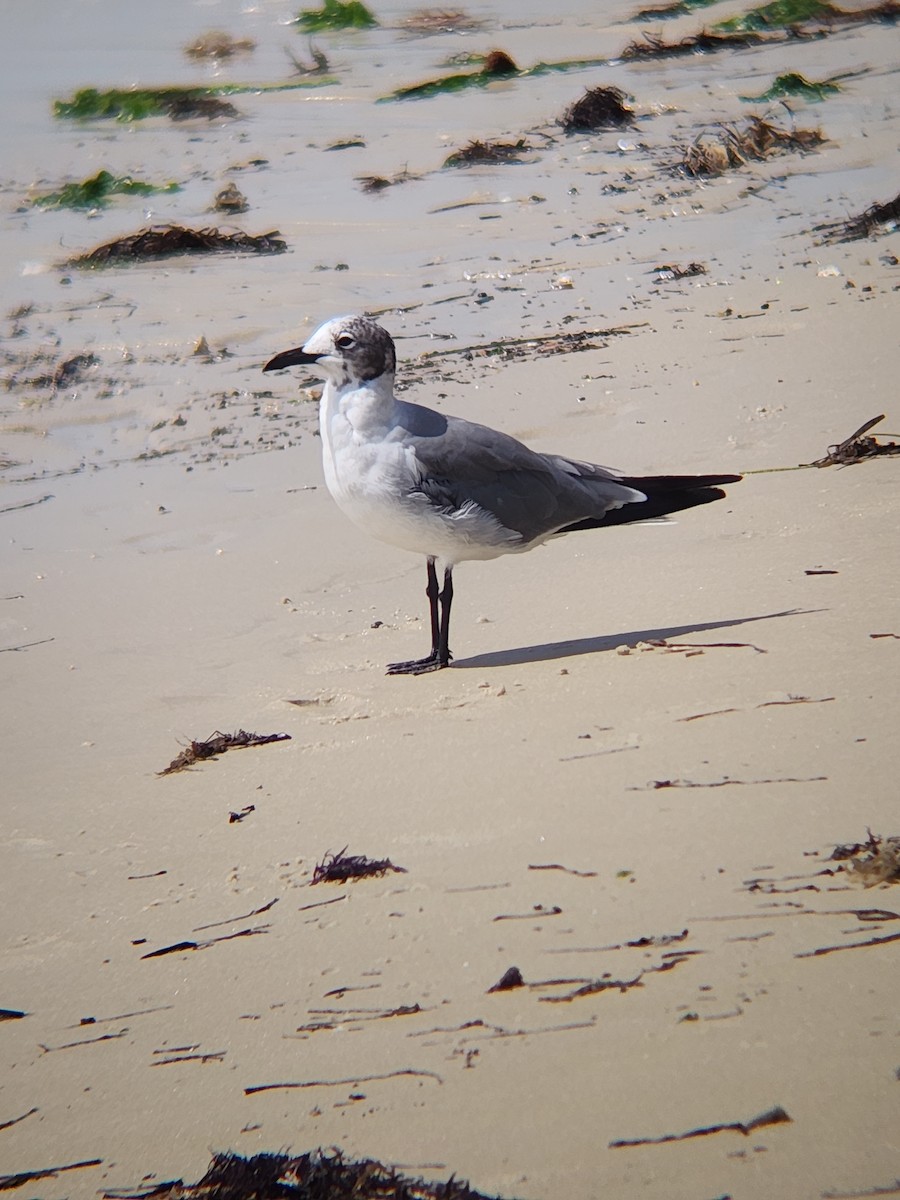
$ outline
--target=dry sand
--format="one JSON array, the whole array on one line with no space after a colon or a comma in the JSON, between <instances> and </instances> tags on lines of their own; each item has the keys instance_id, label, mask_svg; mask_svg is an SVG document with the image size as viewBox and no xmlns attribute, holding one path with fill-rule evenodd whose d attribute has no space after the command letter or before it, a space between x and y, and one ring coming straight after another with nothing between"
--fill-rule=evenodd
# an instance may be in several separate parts
<instances>
[{"instance_id":1,"label":"dry sand","mask_svg":"<svg viewBox=\"0 0 900 1200\"><path fill-rule=\"evenodd\" d=\"M752 474L722 502L661 525L571 536L528 556L458 570L453 669L421 678L386 678L382 665L426 648L422 563L362 536L338 513L322 484L313 401L294 379L262 377L259 365L335 312L378 310L397 340L409 397L505 429L535 445L639 472L760 470L811 461L878 412L896 434L898 235L824 248L810 231L896 194L897 34L889 25L851 29L811 43L521 79L482 92L397 106L371 103L390 89L436 74L448 53L502 46L521 63L613 55L641 31L623 7L469 6L486 30L408 41L393 28L320 40L340 83L317 91L236 97L240 122L54 124L49 103L81 86L193 82L211 71L182 59L180 46L214 24L260 45L219 77L276 81L287 71L284 45L303 53L286 4L126 5L104 2L7 7L0 256L5 326L0 563L3 781L1 1007L28 1014L0 1024L0 1175L100 1160L17 1192L53 1200L203 1173L212 1148L250 1152L332 1146L509 1197L799 1200L900 1188L897 942L849 948L900 931L897 889L860 887L826 861L833 845L897 831L897 465L890 457L847 468ZM789 68L813 78L854 71L841 94L815 106L792 102L798 126L821 126L829 140L816 155L786 156L703 185L667 174L663 165L710 120L742 121L754 95ZM232 177L248 197L247 232L281 231L291 249L277 258L190 259L92 274L58 268L59 260L154 220L208 225L211 196ZM119 201L97 217L20 209L30 193L103 168L186 185L176 195ZM586 87L603 83L634 96L635 129L564 138L553 122ZM464 348L517 337L629 327L578 353L472 359ZM186 741L240 728L292 738L158 778ZM528 164L439 173L443 157L472 138L523 136L535 147ZM407 871L345 885L310 886L315 862L345 846ZM751 1120L779 1105L792 1122L635 1147L610 1144ZM97 357L81 383L55 390L25 381L83 352ZM424 177L367 196L354 178L406 170ZM707 275L660 284L654 266L697 261ZM527 987L485 994L515 964ZM672 38L700 28L699 15L665 27ZM413 6L377 8L388 27ZM624 985L574 996L592 980ZM326 151L353 134L365 147ZM198 949L147 957L186 940Z\"/></svg>"}]
</instances>

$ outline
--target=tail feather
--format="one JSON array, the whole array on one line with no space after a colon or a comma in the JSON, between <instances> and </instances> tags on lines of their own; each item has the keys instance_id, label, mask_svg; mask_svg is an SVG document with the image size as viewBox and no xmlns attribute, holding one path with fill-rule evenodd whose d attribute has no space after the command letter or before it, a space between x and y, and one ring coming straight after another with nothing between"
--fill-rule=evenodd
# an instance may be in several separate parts
<instances>
[{"instance_id":1,"label":"tail feather","mask_svg":"<svg viewBox=\"0 0 900 1200\"><path fill-rule=\"evenodd\" d=\"M694 476L656 476L623 478L617 481L646 495L646 501L628 504L610 511L603 518L589 518L566 527L561 533L638 522L669 515L693 507L713 502L727 496L720 486L740 482L742 475L725 474Z\"/></svg>"}]
</instances>

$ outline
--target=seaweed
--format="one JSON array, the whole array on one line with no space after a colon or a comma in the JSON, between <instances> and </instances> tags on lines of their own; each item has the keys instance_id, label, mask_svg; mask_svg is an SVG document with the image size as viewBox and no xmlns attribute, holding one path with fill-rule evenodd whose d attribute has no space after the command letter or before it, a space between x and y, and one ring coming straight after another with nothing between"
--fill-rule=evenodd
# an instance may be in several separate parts
<instances>
[{"instance_id":1,"label":"seaweed","mask_svg":"<svg viewBox=\"0 0 900 1200\"><path fill-rule=\"evenodd\" d=\"M233 734L227 734L217 731L204 741L192 741L168 766L158 773L160 776L175 773L206 759L215 758L229 749L263 745L291 739L291 735L284 733L261 735L246 732L242 729Z\"/></svg>"},{"instance_id":2,"label":"seaweed","mask_svg":"<svg viewBox=\"0 0 900 1200\"><path fill-rule=\"evenodd\" d=\"M378 22L366 6L359 0L323 0L323 7L318 10L304 10L299 13L294 23L302 32L311 32L336 31L346 29L369 29L377 26Z\"/></svg>"},{"instance_id":3,"label":"seaweed","mask_svg":"<svg viewBox=\"0 0 900 1200\"><path fill-rule=\"evenodd\" d=\"M503 50L494 50L484 57L467 54L461 57L453 56L452 65L481 63L476 71L459 73L401 88L385 96L379 98L378 102L427 98L437 95L456 93L474 87L483 87L498 79L527 78L588 68L609 66L609 60L603 58L568 60L547 63L540 62L529 68L519 68Z\"/></svg>"},{"instance_id":4,"label":"seaweed","mask_svg":"<svg viewBox=\"0 0 900 1200\"><path fill-rule=\"evenodd\" d=\"M232 1152L216 1152L205 1174L196 1184L186 1184L179 1180L146 1184L134 1190L104 1191L107 1200L142 1200L151 1196L156 1200L268 1200L277 1197L281 1200L491 1200L484 1194L476 1191L453 1174L444 1182L432 1182L404 1175L395 1168L371 1159L354 1159L344 1156L340 1149L332 1148L327 1152L320 1149L294 1156L283 1153L264 1152L247 1157Z\"/></svg>"},{"instance_id":5,"label":"seaweed","mask_svg":"<svg viewBox=\"0 0 900 1200\"><path fill-rule=\"evenodd\" d=\"M441 94L454 93L473 87L483 87L499 78L508 78L522 73L513 60L503 50L493 50L484 58L480 67L474 71L455 74L398 89L387 96L378 99L382 102L392 100L421 99Z\"/></svg>"},{"instance_id":6,"label":"seaweed","mask_svg":"<svg viewBox=\"0 0 900 1200\"><path fill-rule=\"evenodd\" d=\"M800 466L821 468L833 465L844 466L869 458L884 455L900 455L900 444L894 442L878 443L875 438L865 436L870 429L885 419L885 414L880 414L867 421L839 444L831 445L823 457L810 463L802 464Z\"/></svg>"},{"instance_id":7,"label":"seaweed","mask_svg":"<svg viewBox=\"0 0 900 1200\"><path fill-rule=\"evenodd\" d=\"M757 32L775 29L783 29L829 18L840 11L827 0L770 0L770 2L740 15L716 23L713 29L724 32Z\"/></svg>"},{"instance_id":8,"label":"seaweed","mask_svg":"<svg viewBox=\"0 0 900 1200\"><path fill-rule=\"evenodd\" d=\"M817 102L840 91L840 85L829 80L819 81L811 81L799 72L789 72L777 76L769 88L757 96L740 96L741 100L747 102L768 102L786 97L798 97L810 102Z\"/></svg>"},{"instance_id":9,"label":"seaweed","mask_svg":"<svg viewBox=\"0 0 900 1200\"><path fill-rule=\"evenodd\" d=\"M767 44L778 44L790 39L805 39L818 37L836 27L877 22L895 22L900 16L900 0L884 0L870 8L844 10L823 0L775 0L740 16L719 22L712 27L669 43L658 35L645 33L642 40L630 43L618 58L629 60L655 59Z\"/></svg>"},{"instance_id":10,"label":"seaweed","mask_svg":"<svg viewBox=\"0 0 900 1200\"><path fill-rule=\"evenodd\" d=\"M31 200L32 205L43 208L63 208L92 209L104 207L113 195L148 195L180 191L180 185L173 181L166 184L155 185L127 176L115 176L103 168L96 174L77 183L67 184L58 191L43 193Z\"/></svg>"},{"instance_id":11,"label":"seaweed","mask_svg":"<svg viewBox=\"0 0 900 1200\"><path fill-rule=\"evenodd\" d=\"M667 5L639 10L632 18L636 21L650 21L671 19L679 16L688 14L698 9L709 7L719 0L674 0L676 1Z\"/></svg>"},{"instance_id":12,"label":"seaweed","mask_svg":"<svg viewBox=\"0 0 900 1200\"><path fill-rule=\"evenodd\" d=\"M418 179L419 177L403 169L391 177L377 176L364 176L356 177L363 191L369 193L378 193L392 186Z\"/></svg>"},{"instance_id":13,"label":"seaweed","mask_svg":"<svg viewBox=\"0 0 900 1200\"><path fill-rule=\"evenodd\" d=\"M531 150L531 146L521 137L516 143L486 142L478 140L472 140L466 145L446 158L442 168L454 168L485 164L508 163L521 163L521 153Z\"/></svg>"},{"instance_id":14,"label":"seaweed","mask_svg":"<svg viewBox=\"0 0 900 1200\"><path fill-rule=\"evenodd\" d=\"M381 860L369 859L362 855L346 855L347 846L337 853L326 852L321 863L316 864L312 880L313 885L323 882L346 882L353 879L383 876L389 872L405 873L405 868L395 866L389 859Z\"/></svg>"},{"instance_id":15,"label":"seaweed","mask_svg":"<svg viewBox=\"0 0 900 1200\"><path fill-rule=\"evenodd\" d=\"M742 129L723 124L713 133L703 132L685 150L678 169L688 176L699 177L713 176L744 165L749 161L762 161L776 154L793 151L809 151L826 140L819 129L802 129L788 130L752 115Z\"/></svg>"},{"instance_id":16,"label":"seaweed","mask_svg":"<svg viewBox=\"0 0 900 1200\"><path fill-rule=\"evenodd\" d=\"M814 231L823 235L822 241L826 243L845 242L876 236L896 228L900 220L900 192L894 199L883 203L875 203L857 216L841 222L821 224L814 227Z\"/></svg>"},{"instance_id":17,"label":"seaweed","mask_svg":"<svg viewBox=\"0 0 900 1200\"><path fill-rule=\"evenodd\" d=\"M704 31L689 35L675 42L667 42L659 35L644 33L642 40L630 43L624 48L619 57L624 60L638 60L667 58L711 52L727 48L742 48L763 44L772 40L782 40L782 35L767 35L753 32L729 33Z\"/></svg>"},{"instance_id":18,"label":"seaweed","mask_svg":"<svg viewBox=\"0 0 900 1200\"><path fill-rule=\"evenodd\" d=\"M771 2L740 15L717 23L713 29L724 32L757 32L786 29L794 31L803 26L840 25L866 23L878 21L896 21L900 12L900 4L895 0L886 0L870 8L845 10L825 0L771 0Z\"/></svg>"},{"instance_id":19,"label":"seaweed","mask_svg":"<svg viewBox=\"0 0 900 1200\"><path fill-rule=\"evenodd\" d=\"M277 231L255 236L241 232L228 233L212 227L197 230L175 225L145 228L136 233L101 245L86 253L69 260L67 265L90 268L136 260L155 260L185 254L223 252L249 252L261 254L281 253L287 248Z\"/></svg>"},{"instance_id":20,"label":"seaweed","mask_svg":"<svg viewBox=\"0 0 900 1200\"><path fill-rule=\"evenodd\" d=\"M846 864L844 868L851 877L869 887L882 883L900 883L900 836L881 837L868 830L866 843L860 844L835 846L830 858L834 861L841 861Z\"/></svg>"},{"instance_id":21,"label":"seaweed","mask_svg":"<svg viewBox=\"0 0 900 1200\"><path fill-rule=\"evenodd\" d=\"M605 128L619 128L632 124L634 112L625 105L625 93L615 86L590 88L564 112L560 122L565 132L572 133L592 131Z\"/></svg>"},{"instance_id":22,"label":"seaweed","mask_svg":"<svg viewBox=\"0 0 900 1200\"><path fill-rule=\"evenodd\" d=\"M333 78L317 74L313 77L273 84L224 84L201 86L170 86L140 89L110 89L103 91L93 88L80 89L68 100L53 101L53 113L56 118L83 120L116 119L125 122L166 115L177 121L200 115L212 119L219 116L239 116L238 109L220 97L233 95L283 91L320 86L336 82Z\"/></svg>"},{"instance_id":23,"label":"seaweed","mask_svg":"<svg viewBox=\"0 0 900 1200\"><path fill-rule=\"evenodd\" d=\"M204 87L164 87L143 89L110 89L103 91L93 88L80 89L70 100L54 100L53 115L61 119L116 119L122 121L136 121L160 115L183 119L191 112L209 117L239 115L233 105L218 99L218 89Z\"/></svg>"}]
</instances>

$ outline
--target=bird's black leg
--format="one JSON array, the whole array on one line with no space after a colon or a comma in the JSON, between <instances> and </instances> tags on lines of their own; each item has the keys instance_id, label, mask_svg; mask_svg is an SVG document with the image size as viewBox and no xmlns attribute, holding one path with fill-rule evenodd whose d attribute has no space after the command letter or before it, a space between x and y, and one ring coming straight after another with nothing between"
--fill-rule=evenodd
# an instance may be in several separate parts
<instances>
[{"instance_id":1,"label":"bird's black leg","mask_svg":"<svg viewBox=\"0 0 900 1200\"><path fill-rule=\"evenodd\" d=\"M434 558L429 558L427 562L427 578L426 595L429 601L430 609L431 644L431 658L437 656L439 648L440 629L438 607L439 594L437 577Z\"/></svg>"},{"instance_id":2,"label":"bird's black leg","mask_svg":"<svg viewBox=\"0 0 900 1200\"><path fill-rule=\"evenodd\" d=\"M444 586L440 594L441 610L441 617L437 650L438 666L443 667L448 666L452 655L449 649L449 633L450 613L453 596L452 567L446 566L444 576Z\"/></svg>"},{"instance_id":3,"label":"bird's black leg","mask_svg":"<svg viewBox=\"0 0 900 1200\"><path fill-rule=\"evenodd\" d=\"M387 674L420 674L430 672L448 666L451 657L448 645L449 616L453 593L451 568L446 568L444 578L444 589L439 592L436 572L433 558L429 558L427 564L427 581L426 594L429 600L432 647L430 654L423 659L387 664ZM438 605L440 600L440 616Z\"/></svg>"}]
</instances>

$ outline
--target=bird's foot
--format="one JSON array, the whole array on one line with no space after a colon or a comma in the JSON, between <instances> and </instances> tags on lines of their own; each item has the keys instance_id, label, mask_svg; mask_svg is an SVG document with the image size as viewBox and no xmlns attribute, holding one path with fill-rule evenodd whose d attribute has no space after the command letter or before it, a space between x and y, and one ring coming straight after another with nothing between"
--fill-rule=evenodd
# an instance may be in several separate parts
<instances>
[{"instance_id":1,"label":"bird's foot","mask_svg":"<svg viewBox=\"0 0 900 1200\"><path fill-rule=\"evenodd\" d=\"M433 652L428 656L422 659L388 664L386 670L387 675L419 675L439 670L449 666L452 655L441 656L438 652Z\"/></svg>"}]
</instances>

